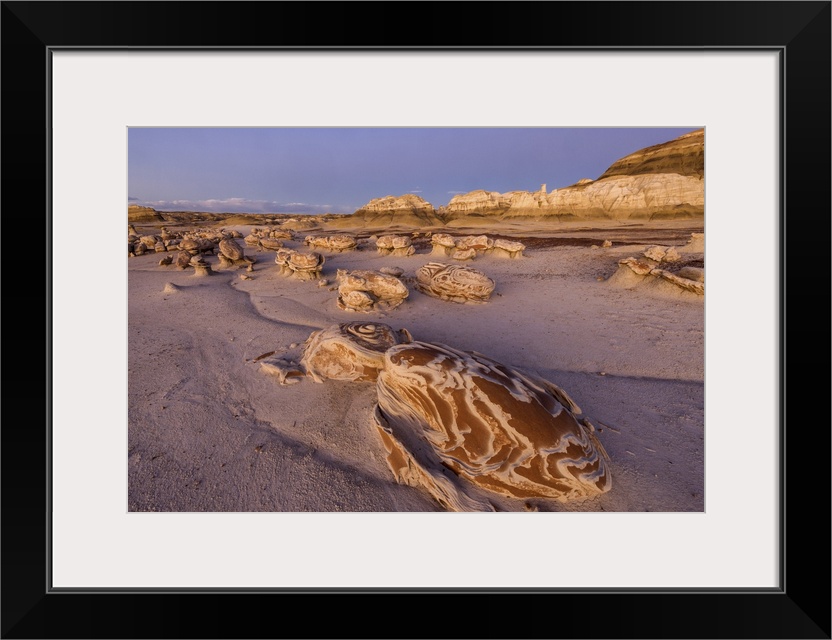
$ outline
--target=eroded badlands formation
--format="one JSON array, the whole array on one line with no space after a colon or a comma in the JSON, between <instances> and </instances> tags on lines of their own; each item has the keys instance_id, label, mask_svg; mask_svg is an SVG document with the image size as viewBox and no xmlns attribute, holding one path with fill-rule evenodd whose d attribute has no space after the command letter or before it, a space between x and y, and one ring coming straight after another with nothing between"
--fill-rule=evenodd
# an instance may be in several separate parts
<instances>
[{"instance_id":1,"label":"eroded badlands formation","mask_svg":"<svg viewBox=\"0 0 832 640\"><path fill-rule=\"evenodd\" d=\"M537 191L513 191L505 193L480 190L454 196L447 205L435 209L432 204L413 194L373 199L342 223L371 226L461 226L483 222L482 218L507 221L512 219L555 220L605 219L616 220L644 220L694 218L704 216L704 128L665 143L642 149L615 162L597 179L584 178L573 185L547 192L545 184Z\"/></svg>"}]
</instances>

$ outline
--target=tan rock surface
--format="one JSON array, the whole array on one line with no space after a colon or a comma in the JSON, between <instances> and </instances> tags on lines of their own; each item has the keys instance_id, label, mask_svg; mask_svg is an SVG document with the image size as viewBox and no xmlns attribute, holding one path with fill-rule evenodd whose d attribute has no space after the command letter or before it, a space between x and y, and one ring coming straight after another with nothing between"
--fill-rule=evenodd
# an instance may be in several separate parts
<instances>
[{"instance_id":1,"label":"tan rock surface","mask_svg":"<svg viewBox=\"0 0 832 640\"><path fill-rule=\"evenodd\" d=\"M388 348L377 382L378 403L376 422L388 453L388 463L399 483L424 486L445 508L456 511L494 510L484 501L467 496L465 481L497 494L520 498L547 497L563 501L592 497L609 491L612 485L607 455L596 436L594 427L580 416L580 410L562 389L547 381L521 372L479 354L460 351L444 345L416 342Z\"/></svg>"},{"instance_id":2,"label":"tan rock surface","mask_svg":"<svg viewBox=\"0 0 832 640\"><path fill-rule=\"evenodd\" d=\"M485 302L490 298L495 286L495 282L482 272L466 266L431 262L418 269L416 286L419 291L433 297L456 302Z\"/></svg>"},{"instance_id":3,"label":"tan rock surface","mask_svg":"<svg viewBox=\"0 0 832 640\"><path fill-rule=\"evenodd\" d=\"M375 381L384 363L384 354L386 350L395 345L412 340L410 334L404 330L396 332L386 324L353 322L333 325L313 333L305 343L300 364L311 378L318 383L326 380Z\"/></svg>"},{"instance_id":4,"label":"tan rock surface","mask_svg":"<svg viewBox=\"0 0 832 640\"><path fill-rule=\"evenodd\" d=\"M350 271L338 269L337 273L338 291L338 305L340 309L365 312L383 309L394 309L403 303L410 293L405 284L395 276L369 270L360 270Z\"/></svg>"}]
</instances>

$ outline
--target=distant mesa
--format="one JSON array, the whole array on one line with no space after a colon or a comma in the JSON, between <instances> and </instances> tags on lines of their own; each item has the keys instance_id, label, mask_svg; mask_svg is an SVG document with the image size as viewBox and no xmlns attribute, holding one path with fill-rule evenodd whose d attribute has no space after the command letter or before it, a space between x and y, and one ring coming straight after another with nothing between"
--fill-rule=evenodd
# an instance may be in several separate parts
<instances>
[{"instance_id":1,"label":"distant mesa","mask_svg":"<svg viewBox=\"0 0 832 640\"><path fill-rule=\"evenodd\" d=\"M406 227L443 226L442 220L438 217L433 205L415 194L406 194L401 196L394 196L390 195L372 200L359 209L349 217L353 222L360 222L368 226L379 227L395 226L399 225Z\"/></svg>"},{"instance_id":2,"label":"distant mesa","mask_svg":"<svg viewBox=\"0 0 832 640\"><path fill-rule=\"evenodd\" d=\"M128 223L142 222L164 221L162 215L153 208L136 205L128 205Z\"/></svg>"},{"instance_id":3,"label":"distant mesa","mask_svg":"<svg viewBox=\"0 0 832 640\"><path fill-rule=\"evenodd\" d=\"M551 220L607 219L614 220L641 219L645 220L692 218L704 216L704 129L699 129L670 141L642 149L616 161L597 179L584 178L570 186L549 191L544 183L537 191L512 191L503 193L481 189L454 196L447 205L436 209L413 193L398 197L389 196L373 200L350 216L354 222L375 226L388 226L398 224L405 226L474 226L498 220L526 219Z\"/></svg>"}]
</instances>

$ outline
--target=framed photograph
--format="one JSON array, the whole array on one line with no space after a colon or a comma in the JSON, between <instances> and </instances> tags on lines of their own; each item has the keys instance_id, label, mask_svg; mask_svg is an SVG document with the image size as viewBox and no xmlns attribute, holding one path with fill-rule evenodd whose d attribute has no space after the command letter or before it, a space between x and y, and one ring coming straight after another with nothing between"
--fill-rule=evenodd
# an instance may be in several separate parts
<instances>
[{"instance_id":1,"label":"framed photograph","mask_svg":"<svg viewBox=\"0 0 832 640\"><path fill-rule=\"evenodd\" d=\"M801 376L821 334L809 322L823 313L786 312L826 254L830 207L830 2L658 3L399 3L413 17L405 34L366 30L381 6L361 3L2 3L6 233L47 238L43 295L27 272L35 261L28 250L7 261L7 428L3 429L3 637L274 637L273 604L325 606L327 623L288 632L302 637L397 637L382 611L392 596L429 608L458 598L485 611L448 627L421 612L408 616L406 636L830 638L829 420L817 425L815 386ZM529 150L549 133L596 131L597 137L550 143L567 147L576 165L614 134L653 131L608 164L646 148L702 134L708 291L697 324L689 300L634 306L624 287L603 310L584 307L583 330L628 323L626 345L600 334L582 354L545 319L557 313L556 294L578 314L579 304L555 286L538 303L507 300L497 340L483 334L495 318L425 295L419 327L460 350L484 354L556 382L584 405L625 491L593 503L611 508L560 508L534 498L499 513L444 513L467 508L438 508L430 472L421 481L379 486L377 498L357 500L360 485L391 464L380 454L397 452L428 468L394 420L391 399L378 404L394 441L340 441L324 421L310 421L278 443L252 428L263 401L292 417L343 405L345 427L356 421L348 403L372 402L367 388L342 381L279 385L278 378L300 372L315 377L298 349L311 331L347 308L340 273L323 271L315 308L265 289L248 292L259 313L290 328L273 335L253 314L234 319L247 343L227 348L246 362L228 369L218 351L238 334L227 329L233 306L197 277L200 272L233 264L230 254L208 253L166 276L170 289L156 291L160 268L150 255L127 257L123 249L125 212L166 216L168 240L176 238L180 210L314 214L382 210L378 201L331 202L337 196L318 184L321 200L285 202L220 186L236 167L265 181L336 181L342 192L363 179L380 191L375 196L430 201L443 225L473 236L476 226L465 204L475 191L546 207L562 188L588 189L604 170L576 179L560 166L563 183L478 186L476 174L423 199L425 185L384 178L382 166L399 162L391 147L441 167L460 132L478 137L481 157L502 154L507 169L523 164L485 134L528 134ZM245 219L239 237L250 264L221 276L239 290L276 283L274 251ZM353 178L345 168L311 173L337 153L336 134L376 135L382 161ZM330 269L381 264L383 228L367 223L352 236L364 245L353 257L325 248ZM293 157L256 162L258 144L206 143L208 132L257 140L294 131ZM666 346L637 379L604 370L616 350ZM303 474L257 474L256 464L315 472L346 465L341 492L326 494ZM213 167L214 195L167 196L155 187ZM272 367L249 392L257 398L211 402L215 390L234 388L234 377ZM247 425L238 444L198 435L219 414ZM31 342L44 345L44 358L11 355L19 333L38 325ZM630 399L629 431L617 445L612 398ZM249 500L230 503L216 477L251 467L232 481ZM240 459L198 474L195 461L238 450ZM418 251L446 250L424 233L405 232ZM363 317L407 329L399 308ZM302 228L282 242L291 250L314 249ZM443 493L438 505L463 505L482 494ZM128 253L149 252L141 219ZM477 251L453 263L475 269L491 263ZM519 334L551 342L520 354ZM22 401L45 419L9 418ZM186 277L206 295L176 298ZM45 300L44 313L13 312L33 299ZM527 273L499 266L500 277L533 282ZM667 235L625 245L679 245ZM686 349L704 349L704 359L684 366ZM177 358L176 349L203 349L199 360ZM261 502L274 489L293 499ZM181 621L179 629L159 625L169 614ZM162 431L187 424L189 436ZM187 382L211 376L215 388ZM811 235L794 223L812 220ZM378 459L360 463L359 449ZM423 148L407 142L418 131Z\"/></svg>"}]
</instances>

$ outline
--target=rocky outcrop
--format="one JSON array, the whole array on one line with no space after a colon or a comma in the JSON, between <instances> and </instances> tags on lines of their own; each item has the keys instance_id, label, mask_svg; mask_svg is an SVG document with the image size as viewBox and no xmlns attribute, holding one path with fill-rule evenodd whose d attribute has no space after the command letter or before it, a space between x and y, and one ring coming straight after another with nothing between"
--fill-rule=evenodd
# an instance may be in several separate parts
<instances>
[{"instance_id":1,"label":"rocky outcrop","mask_svg":"<svg viewBox=\"0 0 832 640\"><path fill-rule=\"evenodd\" d=\"M128 223L145 222L163 222L164 219L161 214L151 207L147 207L136 205L128 205Z\"/></svg>"},{"instance_id":2,"label":"rocky outcrop","mask_svg":"<svg viewBox=\"0 0 832 640\"><path fill-rule=\"evenodd\" d=\"M665 143L640 150L615 162L597 180L583 179L572 185L546 193L545 185L538 191L514 191L502 194L480 190L456 196L437 212L449 226L476 223L478 218L525 218L561 220L603 218L617 220L679 218L697 217L704 215L704 130L698 130Z\"/></svg>"},{"instance_id":3,"label":"rocky outcrop","mask_svg":"<svg viewBox=\"0 0 832 640\"><path fill-rule=\"evenodd\" d=\"M617 176L657 175L674 174L704 179L704 128L696 131L686 134L668 142L641 149L613 163L597 180L601 180Z\"/></svg>"},{"instance_id":4,"label":"rocky outcrop","mask_svg":"<svg viewBox=\"0 0 832 640\"><path fill-rule=\"evenodd\" d=\"M361 223L369 227L375 227L404 226L409 227L442 226L443 222L437 215L433 205L413 193L400 196L388 196L371 200L349 217L352 223Z\"/></svg>"}]
</instances>

